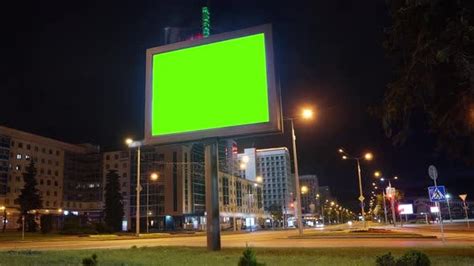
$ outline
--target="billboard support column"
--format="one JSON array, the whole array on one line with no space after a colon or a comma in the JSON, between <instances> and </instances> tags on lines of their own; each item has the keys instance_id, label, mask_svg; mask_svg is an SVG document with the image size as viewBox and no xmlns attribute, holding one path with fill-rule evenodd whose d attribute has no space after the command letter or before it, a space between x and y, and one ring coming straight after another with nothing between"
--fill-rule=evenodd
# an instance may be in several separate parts
<instances>
[{"instance_id":1,"label":"billboard support column","mask_svg":"<svg viewBox=\"0 0 474 266\"><path fill-rule=\"evenodd\" d=\"M206 210L207 214L206 218L207 230L207 249L213 251L221 250L220 228L219 209L219 201L218 178L218 147L217 140L209 142L205 144L205 179L206 201Z\"/></svg>"}]
</instances>

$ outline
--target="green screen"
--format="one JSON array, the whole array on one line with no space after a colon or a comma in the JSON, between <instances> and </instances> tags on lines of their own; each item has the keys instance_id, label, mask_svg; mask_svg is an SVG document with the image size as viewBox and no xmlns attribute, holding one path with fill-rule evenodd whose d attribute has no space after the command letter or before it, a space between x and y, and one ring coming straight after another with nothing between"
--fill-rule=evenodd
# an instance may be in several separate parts
<instances>
[{"instance_id":1,"label":"green screen","mask_svg":"<svg viewBox=\"0 0 474 266\"><path fill-rule=\"evenodd\" d=\"M152 101L151 130L152 136L156 136L190 132L202 130L269 122L269 105L268 100L265 43L264 33L252 35L193 47L161 53L153 55L152 66Z\"/></svg>"}]
</instances>

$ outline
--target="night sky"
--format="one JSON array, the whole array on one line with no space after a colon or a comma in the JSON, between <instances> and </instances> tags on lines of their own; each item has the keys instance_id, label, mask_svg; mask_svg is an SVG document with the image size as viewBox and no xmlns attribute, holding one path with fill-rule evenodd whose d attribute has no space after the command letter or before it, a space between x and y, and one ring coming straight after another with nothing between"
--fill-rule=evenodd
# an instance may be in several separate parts
<instances>
[{"instance_id":1,"label":"night sky","mask_svg":"<svg viewBox=\"0 0 474 266\"><path fill-rule=\"evenodd\" d=\"M380 170L388 176L398 175L401 179L398 185L408 197L426 196L426 187L432 183L427 174L427 166L436 164L440 173L439 183L446 185L450 193L472 192L474 171L434 151L434 137L427 134L423 128L415 128L408 142L403 147L393 147L383 133L380 122L369 115L368 108L381 102L386 83L391 79L392 71L382 47L384 28L391 24L384 0L360 1L246 1L211 1L211 22L214 34L269 23L273 24L276 65L280 74L284 116L294 116L302 105L313 105L317 111L316 121L297 123L300 174L318 174L321 185L329 185L337 198L355 208L358 195L355 162L341 160L336 149L343 147L355 156L371 150L377 159L362 166L367 193L373 170ZM125 136L142 137L144 124L145 49L162 44L164 26L199 27L202 1L154 1L109 2L105 1L22 1L17 4L2 4L0 23L2 32L0 70L0 124L72 143L97 143L105 150L124 148L122 143ZM259 148L290 145L290 136L287 130L283 136L239 140L239 149L253 146Z\"/></svg>"}]
</instances>

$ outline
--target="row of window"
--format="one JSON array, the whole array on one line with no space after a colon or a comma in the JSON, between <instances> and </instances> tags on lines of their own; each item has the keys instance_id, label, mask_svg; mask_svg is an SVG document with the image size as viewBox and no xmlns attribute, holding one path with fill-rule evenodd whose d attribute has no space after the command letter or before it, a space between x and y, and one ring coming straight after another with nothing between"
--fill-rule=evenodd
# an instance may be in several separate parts
<instances>
[{"instance_id":1,"label":"row of window","mask_svg":"<svg viewBox=\"0 0 474 266\"><path fill-rule=\"evenodd\" d=\"M261 157L260 156L259 161L269 161L280 160L284 160L284 156L282 155L280 156L269 156Z\"/></svg>"},{"instance_id":2,"label":"row of window","mask_svg":"<svg viewBox=\"0 0 474 266\"><path fill-rule=\"evenodd\" d=\"M113 166L113 169L118 169L119 167L117 163L116 162ZM106 164L105 167L108 171L111 167L111 166L110 164ZM122 163L122 168L127 168L127 163L123 162L125 163Z\"/></svg>"},{"instance_id":3,"label":"row of window","mask_svg":"<svg viewBox=\"0 0 474 266\"><path fill-rule=\"evenodd\" d=\"M24 154L18 153L14 156L14 154L12 153L10 153L10 157L12 158L16 158L18 160L23 160L21 159L30 160L32 157L28 154ZM40 162L43 164L48 163L48 165L52 165L53 163L54 162L50 159L47 160L47 161L43 158L42 157L40 161L38 161L36 157L33 157L33 158L35 161L36 162ZM55 166L59 166L59 161L54 161Z\"/></svg>"},{"instance_id":4,"label":"row of window","mask_svg":"<svg viewBox=\"0 0 474 266\"><path fill-rule=\"evenodd\" d=\"M35 152L39 152L40 150L38 146L31 147L33 146L30 144L26 144L24 145L24 143L20 142L15 143L15 141L11 141L11 147L23 148L24 147L27 149L25 150L34 150ZM56 154L56 156L60 156L60 154L61 154L59 150L47 149L43 147L42 149L41 147L41 152L45 154L49 154L51 155Z\"/></svg>"},{"instance_id":5,"label":"row of window","mask_svg":"<svg viewBox=\"0 0 474 266\"><path fill-rule=\"evenodd\" d=\"M53 201L52 205L51 206L50 201L46 200L47 201L43 201L43 207L59 207L62 205L58 205L57 202L58 201ZM19 200L18 199L14 199L13 202L13 204L17 205L19 204ZM10 199L8 198L5 199L5 204L8 205L10 204Z\"/></svg>"}]
</instances>

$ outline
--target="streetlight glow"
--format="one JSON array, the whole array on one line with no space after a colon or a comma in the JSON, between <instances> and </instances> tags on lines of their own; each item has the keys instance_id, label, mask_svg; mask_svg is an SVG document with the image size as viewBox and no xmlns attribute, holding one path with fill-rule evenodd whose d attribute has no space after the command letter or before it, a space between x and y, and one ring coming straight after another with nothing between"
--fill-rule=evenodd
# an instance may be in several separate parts
<instances>
[{"instance_id":1,"label":"streetlight glow","mask_svg":"<svg viewBox=\"0 0 474 266\"><path fill-rule=\"evenodd\" d=\"M344 153L344 150L343 149L339 149L338 152L340 153Z\"/></svg>"},{"instance_id":2,"label":"streetlight glow","mask_svg":"<svg viewBox=\"0 0 474 266\"><path fill-rule=\"evenodd\" d=\"M301 193L303 194L307 193L309 189L308 188L307 186L302 186L301 189Z\"/></svg>"},{"instance_id":3,"label":"streetlight glow","mask_svg":"<svg viewBox=\"0 0 474 266\"><path fill-rule=\"evenodd\" d=\"M129 138L128 137L125 141L125 142L127 145L131 145L133 143L133 139Z\"/></svg>"},{"instance_id":4,"label":"streetlight glow","mask_svg":"<svg viewBox=\"0 0 474 266\"><path fill-rule=\"evenodd\" d=\"M159 176L157 172L156 174L155 172L151 174L150 177L151 180L154 181L158 180Z\"/></svg>"},{"instance_id":5,"label":"streetlight glow","mask_svg":"<svg viewBox=\"0 0 474 266\"><path fill-rule=\"evenodd\" d=\"M346 160L348 158L345 154L344 156L343 154L342 159Z\"/></svg>"},{"instance_id":6,"label":"streetlight glow","mask_svg":"<svg viewBox=\"0 0 474 266\"><path fill-rule=\"evenodd\" d=\"M311 109L306 109L308 108L304 109L303 109L302 113L302 117L305 119L309 119L313 118L314 113L313 112Z\"/></svg>"},{"instance_id":7,"label":"streetlight glow","mask_svg":"<svg viewBox=\"0 0 474 266\"><path fill-rule=\"evenodd\" d=\"M256 179L257 184L258 183L262 183L263 181L263 177L261 176L257 176Z\"/></svg>"},{"instance_id":8,"label":"streetlight glow","mask_svg":"<svg viewBox=\"0 0 474 266\"><path fill-rule=\"evenodd\" d=\"M379 171L375 171L374 174L375 177L380 177L381 176L381 172Z\"/></svg>"},{"instance_id":9,"label":"streetlight glow","mask_svg":"<svg viewBox=\"0 0 474 266\"><path fill-rule=\"evenodd\" d=\"M369 152L364 155L364 159L369 161L373 159L373 154Z\"/></svg>"}]
</instances>

